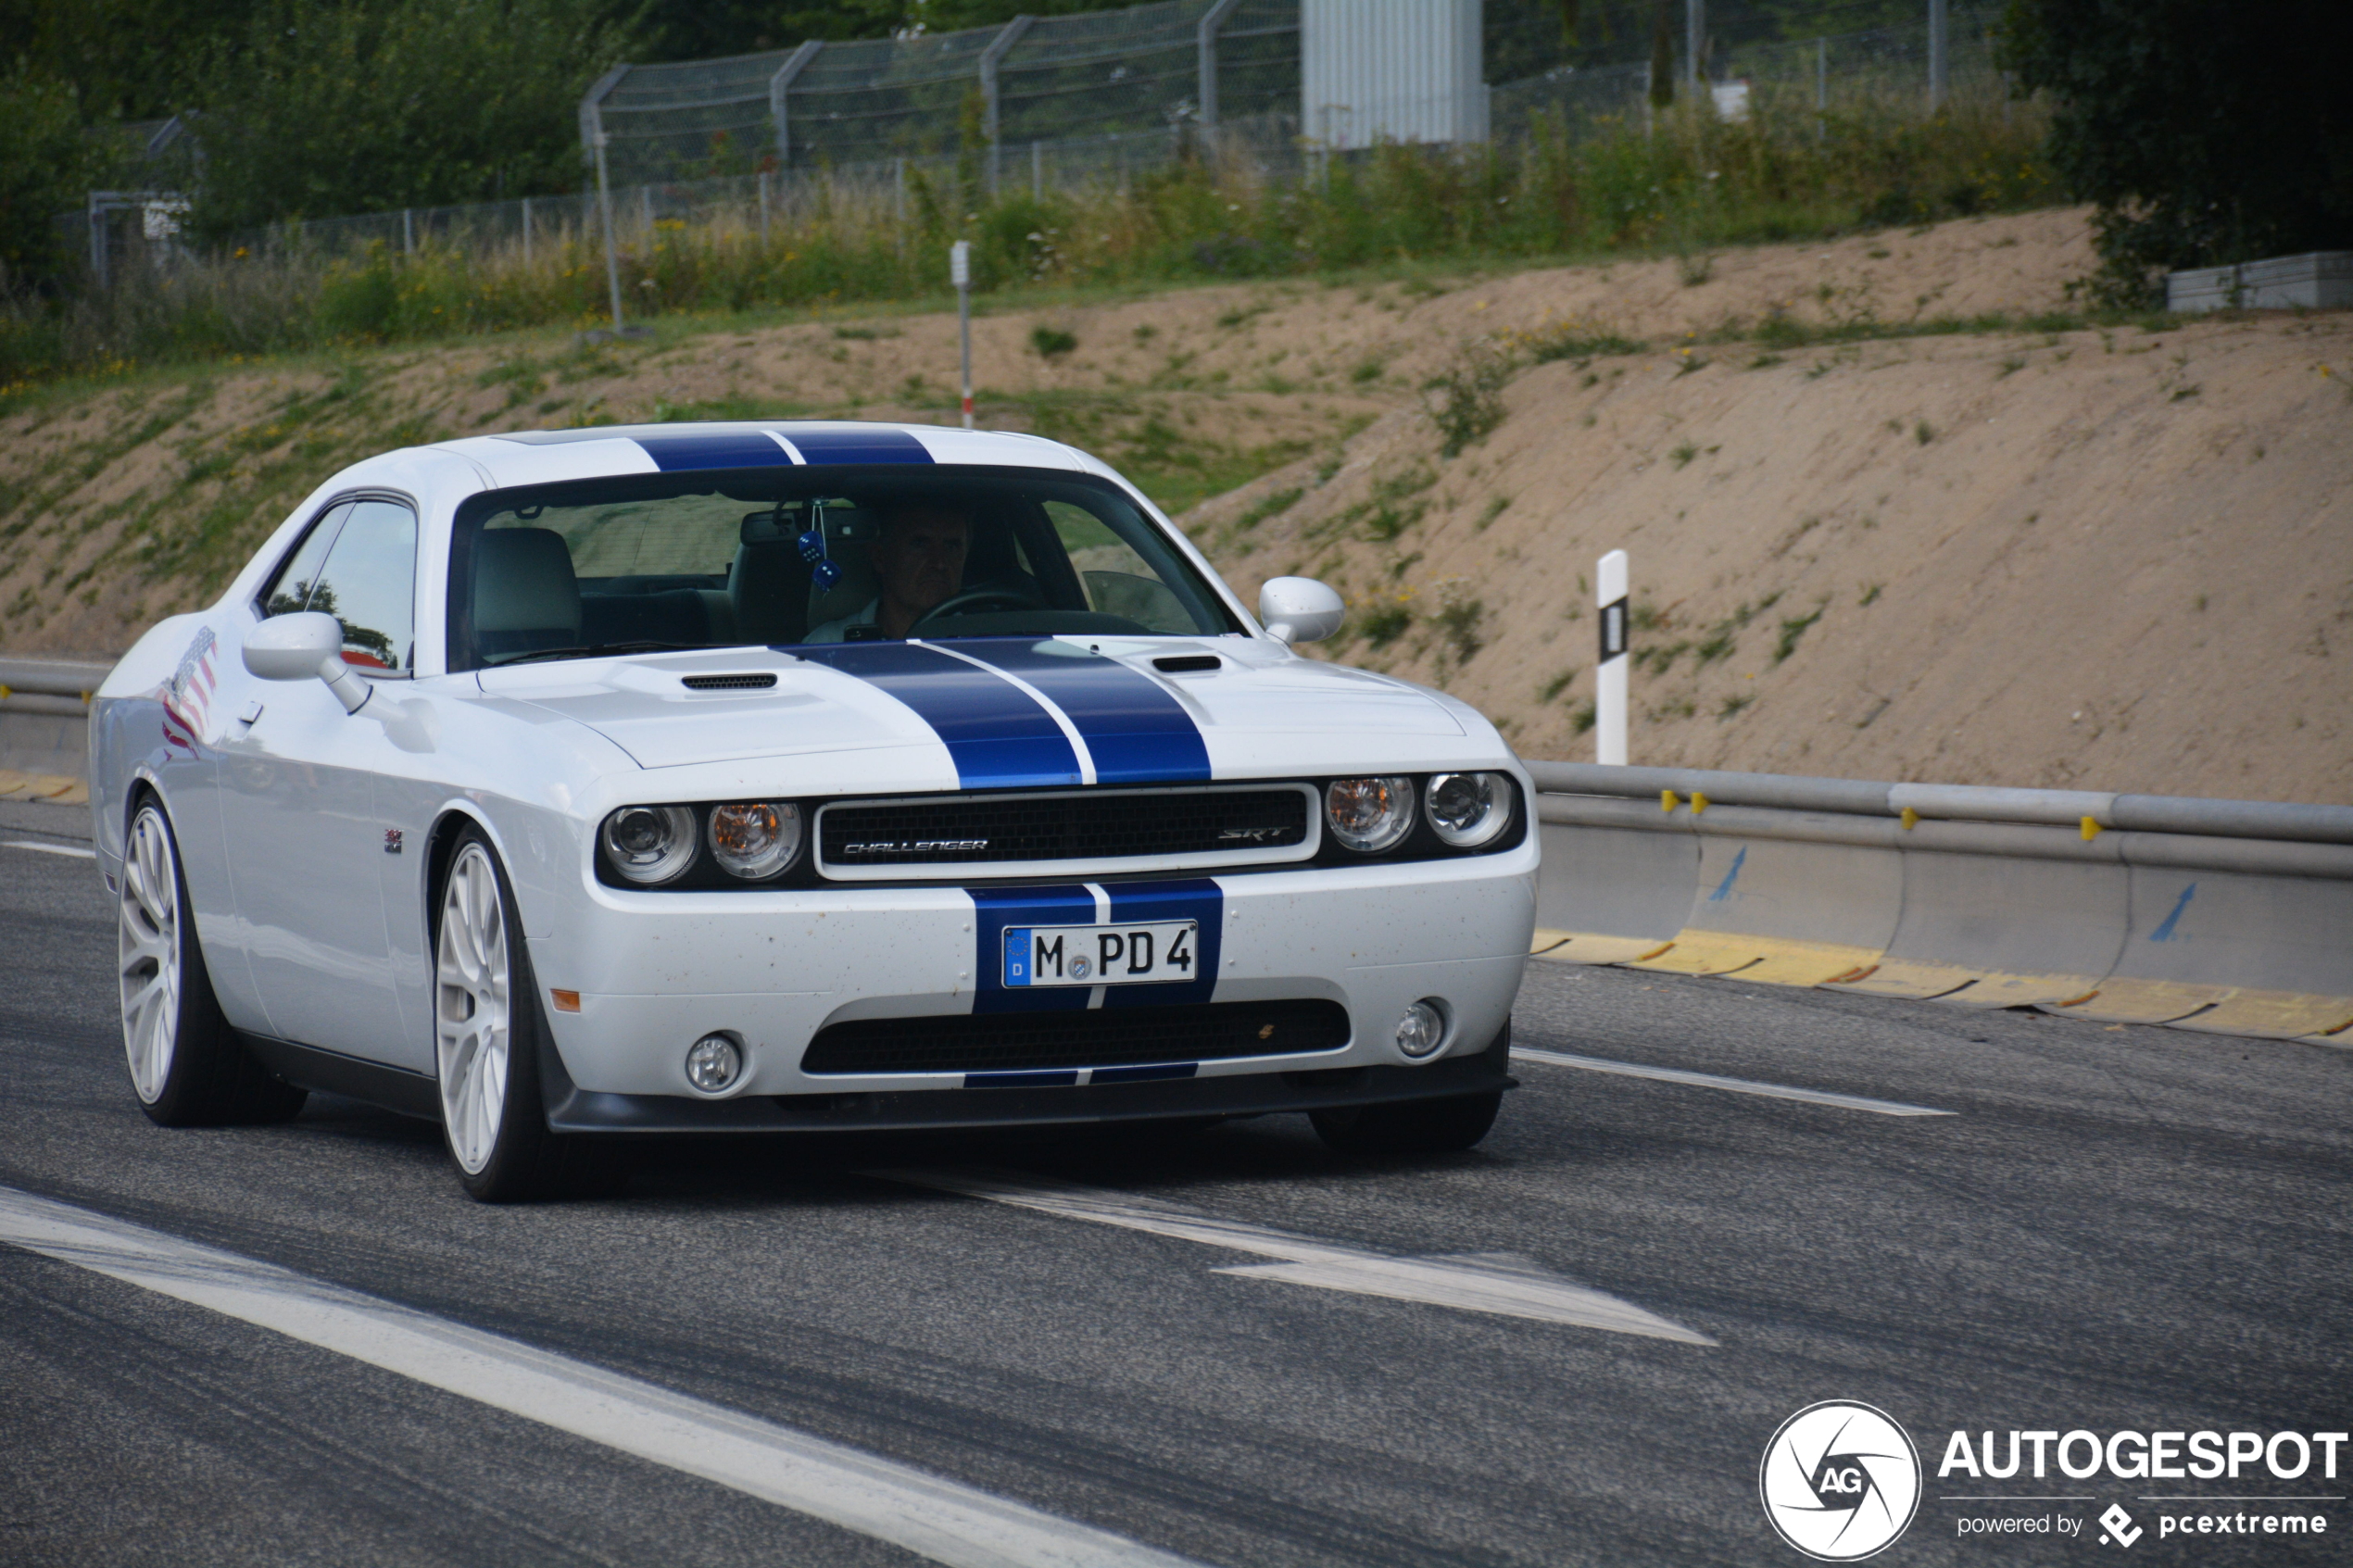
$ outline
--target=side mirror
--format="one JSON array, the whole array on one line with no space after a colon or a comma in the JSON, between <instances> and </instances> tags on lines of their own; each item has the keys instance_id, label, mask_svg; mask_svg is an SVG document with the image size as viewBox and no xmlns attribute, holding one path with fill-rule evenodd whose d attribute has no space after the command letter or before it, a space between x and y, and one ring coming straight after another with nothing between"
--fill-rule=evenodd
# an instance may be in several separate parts
<instances>
[{"instance_id":1,"label":"side mirror","mask_svg":"<svg viewBox=\"0 0 2353 1568\"><path fill-rule=\"evenodd\" d=\"M275 616L263 621L245 639L242 655L246 671L260 679L283 682L317 678L324 681L347 710L355 713L368 699L373 689L352 673L343 659L344 631L336 617L319 611Z\"/></svg>"},{"instance_id":2,"label":"side mirror","mask_svg":"<svg viewBox=\"0 0 2353 1568\"><path fill-rule=\"evenodd\" d=\"M1279 577L1268 580L1262 587L1259 601L1259 617L1269 634L1287 645L1315 642L1329 637L1340 629L1345 616L1345 603L1337 592L1318 580L1302 577Z\"/></svg>"}]
</instances>

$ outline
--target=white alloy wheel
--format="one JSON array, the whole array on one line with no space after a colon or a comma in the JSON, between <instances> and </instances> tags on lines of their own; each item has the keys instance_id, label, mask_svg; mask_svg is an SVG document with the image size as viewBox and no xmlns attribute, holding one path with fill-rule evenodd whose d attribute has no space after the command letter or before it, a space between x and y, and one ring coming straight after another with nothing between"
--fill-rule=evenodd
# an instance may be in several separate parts
<instances>
[{"instance_id":1,"label":"white alloy wheel","mask_svg":"<svg viewBox=\"0 0 2353 1568\"><path fill-rule=\"evenodd\" d=\"M486 847L476 840L462 845L449 871L443 893L435 970L435 1014L438 1075L445 1126L453 1155L468 1175L480 1175L497 1153L510 1078L512 1009L510 940L497 871Z\"/></svg>"},{"instance_id":2,"label":"white alloy wheel","mask_svg":"<svg viewBox=\"0 0 2353 1568\"><path fill-rule=\"evenodd\" d=\"M119 970L124 1042L135 1090L145 1104L154 1105L165 1093L178 1041L182 984L182 914L175 853L163 814L154 804L142 806L132 825L119 903Z\"/></svg>"}]
</instances>

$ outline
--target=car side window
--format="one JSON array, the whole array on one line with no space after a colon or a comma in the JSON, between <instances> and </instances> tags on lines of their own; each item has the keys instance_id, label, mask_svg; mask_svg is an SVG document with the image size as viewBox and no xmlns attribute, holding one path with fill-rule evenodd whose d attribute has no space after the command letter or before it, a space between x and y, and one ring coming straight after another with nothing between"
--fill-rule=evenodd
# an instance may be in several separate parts
<instances>
[{"instance_id":1,"label":"car side window","mask_svg":"<svg viewBox=\"0 0 2353 1568\"><path fill-rule=\"evenodd\" d=\"M323 513L269 584L262 596L261 611L265 618L299 612L307 608L307 601L318 580L320 569L355 503L344 501Z\"/></svg>"},{"instance_id":2,"label":"car side window","mask_svg":"<svg viewBox=\"0 0 2353 1568\"><path fill-rule=\"evenodd\" d=\"M1153 633L1186 634L1197 632L1200 624L1150 563L1098 517L1078 505L1049 499L1044 508L1084 587L1089 609L1133 620Z\"/></svg>"},{"instance_id":3,"label":"car side window","mask_svg":"<svg viewBox=\"0 0 2353 1568\"><path fill-rule=\"evenodd\" d=\"M370 498L354 503L308 593L305 608L335 615L344 628L344 659L348 665L371 671L406 674L413 670L414 612L417 525L414 511L400 502Z\"/></svg>"}]
</instances>

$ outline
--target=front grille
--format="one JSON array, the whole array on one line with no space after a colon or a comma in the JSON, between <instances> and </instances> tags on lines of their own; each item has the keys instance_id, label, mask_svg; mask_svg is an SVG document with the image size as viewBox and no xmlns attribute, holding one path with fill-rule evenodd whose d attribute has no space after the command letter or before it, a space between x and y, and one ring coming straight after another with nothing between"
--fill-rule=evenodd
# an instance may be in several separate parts
<instances>
[{"instance_id":1,"label":"front grille","mask_svg":"<svg viewBox=\"0 0 2353 1568\"><path fill-rule=\"evenodd\" d=\"M819 816L820 858L828 868L977 864L1070 860L1104 861L1158 857L1197 857L1303 847L1310 828L1308 793L1294 788L1150 791L1006 797L947 797L930 800L827 806Z\"/></svg>"},{"instance_id":2,"label":"front grille","mask_svg":"<svg viewBox=\"0 0 2353 1568\"><path fill-rule=\"evenodd\" d=\"M1352 1034L1346 1009L1330 1000L1286 1000L1260 1003L1223 1003L1105 1009L1062 1012L975 1014L844 1022L821 1029L804 1055L801 1071L811 1074L975 1072L1190 1062L1340 1049Z\"/></svg>"}]
</instances>

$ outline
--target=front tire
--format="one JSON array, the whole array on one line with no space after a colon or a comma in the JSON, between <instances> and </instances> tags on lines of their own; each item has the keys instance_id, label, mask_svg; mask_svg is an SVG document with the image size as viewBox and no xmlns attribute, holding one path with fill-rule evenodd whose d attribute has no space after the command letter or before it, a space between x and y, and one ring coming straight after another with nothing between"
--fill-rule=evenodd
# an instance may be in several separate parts
<instances>
[{"instance_id":1,"label":"front tire","mask_svg":"<svg viewBox=\"0 0 2353 1568\"><path fill-rule=\"evenodd\" d=\"M1354 1156L1379 1157L1455 1152L1474 1147L1487 1135L1499 1112L1504 1094L1500 1091L1435 1099L1339 1108L1311 1112L1311 1120L1321 1139L1334 1151Z\"/></svg>"},{"instance_id":2,"label":"front tire","mask_svg":"<svg viewBox=\"0 0 2353 1568\"><path fill-rule=\"evenodd\" d=\"M127 1064L145 1113L158 1124L171 1127L283 1122L300 1112L308 1091L270 1077L239 1043L218 1005L195 926L186 884L169 818L158 800L148 797L135 809L127 837L118 908L120 995Z\"/></svg>"},{"instance_id":3,"label":"front tire","mask_svg":"<svg viewBox=\"0 0 2353 1568\"><path fill-rule=\"evenodd\" d=\"M498 1203L567 1195L594 1185L593 1149L582 1140L554 1135L547 1128L538 1065L542 1049L552 1049L510 885L491 847L478 829L469 828L459 837L442 884L435 931L434 1015L437 1079L446 1144L465 1190L479 1201Z\"/></svg>"}]
</instances>

